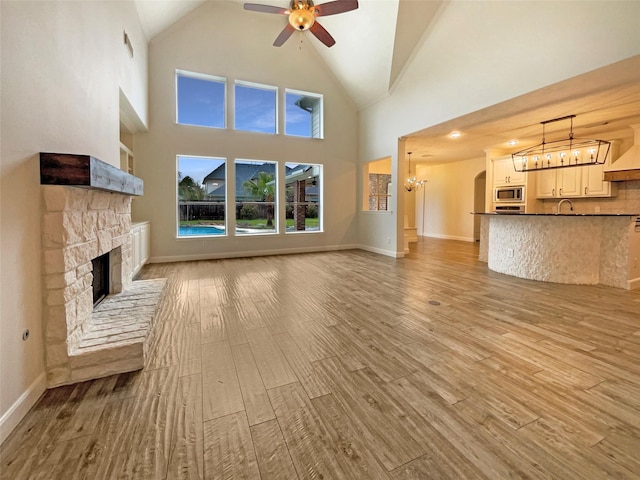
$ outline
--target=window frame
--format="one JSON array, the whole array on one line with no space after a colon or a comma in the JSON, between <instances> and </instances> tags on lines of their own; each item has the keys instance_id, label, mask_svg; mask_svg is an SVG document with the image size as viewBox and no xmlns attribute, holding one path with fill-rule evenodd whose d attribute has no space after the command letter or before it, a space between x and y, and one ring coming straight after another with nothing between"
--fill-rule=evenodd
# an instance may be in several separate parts
<instances>
[{"instance_id":1,"label":"window frame","mask_svg":"<svg viewBox=\"0 0 640 480\"><path fill-rule=\"evenodd\" d=\"M285 176L283 180L284 184L284 195L285 199L284 206L285 213L287 207L289 204L286 197L287 184L286 167L291 164L302 165L313 168L317 167L319 171L317 176L320 183L318 190L318 200L316 206L317 210L318 226L318 230L295 230L295 219L294 222L294 230L288 231L286 227L286 212L285 215L285 235L314 234L319 234L324 233L324 164L316 163L305 163L285 162L284 164Z\"/></svg>"},{"instance_id":2,"label":"window frame","mask_svg":"<svg viewBox=\"0 0 640 480\"><path fill-rule=\"evenodd\" d=\"M287 136L299 138L317 139L321 140L324 139L324 95L317 93L294 89L288 88L284 88L284 103L285 107L284 112L284 135ZM313 116L316 112L312 113L311 126L311 135L309 136L298 135L290 133L287 133L287 96L290 94L317 98L319 101L319 107L317 114L319 118L318 123L318 135L314 137Z\"/></svg>"},{"instance_id":3,"label":"window frame","mask_svg":"<svg viewBox=\"0 0 640 480\"><path fill-rule=\"evenodd\" d=\"M273 200L273 228L262 232L243 233L238 231L238 211L237 207L238 203L246 203L246 201L240 201L237 194L239 185L235 185L235 190L233 193L234 226L235 225L233 233L235 237L249 238L259 236L271 236L281 234L279 224L280 219L279 210L279 196L280 188L279 161L259 159L239 158L237 157L233 159L235 182L238 178L237 167L238 163L253 164L273 164L274 170L274 176L273 183L274 187ZM226 203L228 207L229 202Z\"/></svg>"},{"instance_id":4,"label":"window frame","mask_svg":"<svg viewBox=\"0 0 640 480\"><path fill-rule=\"evenodd\" d=\"M233 113L234 117L233 122L233 129L239 132L254 133L270 135L279 135L279 100L279 88L276 86L254 82L239 80L234 80ZM274 132L264 132L256 130L251 130L241 129L237 127L237 118L238 120L237 109L238 104L237 101L236 87L238 86L246 88L253 88L257 90L271 91L275 92L274 103L274 107L275 111L274 116Z\"/></svg>"},{"instance_id":5,"label":"window frame","mask_svg":"<svg viewBox=\"0 0 640 480\"><path fill-rule=\"evenodd\" d=\"M176 157L175 189L176 209L176 213L175 217L176 221L176 239L181 240L219 238L229 238L229 190L228 186L229 170L229 159L225 157L220 157L197 155L178 154ZM188 235L180 235L180 207L179 188L180 158L199 159L221 161L225 167L224 190L224 233L218 234ZM203 177L202 187L205 187L204 179L208 174Z\"/></svg>"},{"instance_id":6,"label":"window frame","mask_svg":"<svg viewBox=\"0 0 640 480\"><path fill-rule=\"evenodd\" d=\"M392 183L392 175L388 173L368 173L368 186L371 186L372 181L370 176L375 176L376 178L375 186L376 186L375 193L371 195L370 190L367 194L368 199L367 206L367 211L378 212L384 212L389 211L389 200L392 196L389 192L389 187ZM380 177L382 176L389 177L389 182L387 182L387 193L380 193ZM376 209L371 209L371 199L373 196L376 200ZM385 209L380 209L380 199L385 197Z\"/></svg>"},{"instance_id":7,"label":"window frame","mask_svg":"<svg viewBox=\"0 0 640 480\"><path fill-rule=\"evenodd\" d=\"M194 127L208 128L222 130L227 129L227 120L228 110L227 106L228 102L227 79L224 77L214 75L195 72L179 69L175 69L175 124ZM223 126L214 126L190 123L184 123L179 121L179 93L178 80L179 76L200 80L218 83L222 83L223 87L222 111Z\"/></svg>"}]
</instances>

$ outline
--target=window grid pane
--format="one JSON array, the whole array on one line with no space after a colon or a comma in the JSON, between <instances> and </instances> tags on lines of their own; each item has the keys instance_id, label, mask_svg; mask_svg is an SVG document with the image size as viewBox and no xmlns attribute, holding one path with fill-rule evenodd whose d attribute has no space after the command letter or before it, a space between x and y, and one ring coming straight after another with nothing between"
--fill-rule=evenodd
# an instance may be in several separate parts
<instances>
[{"instance_id":1,"label":"window grid pane","mask_svg":"<svg viewBox=\"0 0 640 480\"><path fill-rule=\"evenodd\" d=\"M285 167L286 175L285 181L286 187L286 233L303 232L317 232L322 230L321 186L322 170L322 165L311 165L287 163Z\"/></svg>"},{"instance_id":2,"label":"window grid pane","mask_svg":"<svg viewBox=\"0 0 640 480\"><path fill-rule=\"evenodd\" d=\"M277 133L277 88L275 87L244 85L246 84L235 84L235 128L239 130L273 134Z\"/></svg>"},{"instance_id":3,"label":"window grid pane","mask_svg":"<svg viewBox=\"0 0 640 480\"><path fill-rule=\"evenodd\" d=\"M177 177L178 185L178 237L209 236L225 236L226 232L226 162L223 158L178 156L178 173Z\"/></svg>"},{"instance_id":4,"label":"window grid pane","mask_svg":"<svg viewBox=\"0 0 640 480\"><path fill-rule=\"evenodd\" d=\"M287 90L285 96L285 135L298 136L310 138L323 138L323 121L322 117L323 103L323 99L322 95L304 92L300 92Z\"/></svg>"},{"instance_id":5,"label":"window grid pane","mask_svg":"<svg viewBox=\"0 0 640 480\"><path fill-rule=\"evenodd\" d=\"M225 92L226 88L225 80L198 74L191 75L179 72L176 77L177 100L177 123L182 124L218 128L225 128Z\"/></svg>"},{"instance_id":6,"label":"window grid pane","mask_svg":"<svg viewBox=\"0 0 640 480\"><path fill-rule=\"evenodd\" d=\"M236 192L236 235L269 234L278 233L277 210L277 163L251 160L236 160L235 164Z\"/></svg>"},{"instance_id":7,"label":"window grid pane","mask_svg":"<svg viewBox=\"0 0 640 480\"><path fill-rule=\"evenodd\" d=\"M391 174L369 174L369 202L368 209L374 211L386 211L388 208L388 199L389 195L388 193L389 185L391 182Z\"/></svg>"}]
</instances>

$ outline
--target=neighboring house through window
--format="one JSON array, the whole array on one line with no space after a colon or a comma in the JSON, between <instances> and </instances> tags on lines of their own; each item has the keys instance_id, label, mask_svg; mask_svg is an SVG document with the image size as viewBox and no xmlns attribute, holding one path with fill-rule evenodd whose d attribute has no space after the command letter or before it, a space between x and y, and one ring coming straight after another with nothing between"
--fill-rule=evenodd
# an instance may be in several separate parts
<instances>
[{"instance_id":1,"label":"neighboring house through window","mask_svg":"<svg viewBox=\"0 0 640 480\"><path fill-rule=\"evenodd\" d=\"M288 135L319 139L323 138L323 96L319 94L286 89L285 94L285 134Z\"/></svg>"},{"instance_id":2,"label":"neighboring house through window","mask_svg":"<svg viewBox=\"0 0 640 480\"><path fill-rule=\"evenodd\" d=\"M274 233L278 233L277 210L277 163L252 160L244 160L240 159L235 161L235 173L236 187L235 191L236 201L236 235L244 235Z\"/></svg>"},{"instance_id":3,"label":"neighboring house through window","mask_svg":"<svg viewBox=\"0 0 640 480\"><path fill-rule=\"evenodd\" d=\"M238 159L233 163L235 175L235 191L228 191L227 163L225 158L179 155L177 159L177 237L210 236L227 236L227 208L235 209L235 235L278 234L278 163L270 161ZM226 78L176 69L176 122L181 125L218 128L226 129ZM285 233L322 231L322 165L285 163L285 201ZM278 134L278 87L237 80L234 84L233 97L234 101L233 110L234 126L235 130L274 134ZM285 89L285 135L319 139L323 139L323 95L291 89Z\"/></svg>"},{"instance_id":4,"label":"neighboring house through window","mask_svg":"<svg viewBox=\"0 0 640 480\"><path fill-rule=\"evenodd\" d=\"M178 237L209 236L220 236L226 234L226 162L224 158L202 157L178 156L177 161L178 176L177 181L178 199L178 222L177 233Z\"/></svg>"}]
</instances>

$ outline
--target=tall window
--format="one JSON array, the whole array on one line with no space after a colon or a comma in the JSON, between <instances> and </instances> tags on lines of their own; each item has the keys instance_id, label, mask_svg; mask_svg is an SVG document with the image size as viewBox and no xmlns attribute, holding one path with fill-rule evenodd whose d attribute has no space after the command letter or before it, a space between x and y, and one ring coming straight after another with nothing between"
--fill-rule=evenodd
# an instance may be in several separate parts
<instances>
[{"instance_id":1,"label":"tall window","mask_svg":"<svg viewBox=\"0 0 640 480\"><path fill-rule=\"evenodd\" d=\"M387 211L390 209L391 189L392 178L391 174L392 162L391 158L387 157L382 159L366 163L363 168L363 177L364 183L363 194L363 210L374 211Z\"/></svg>"},{"instance_id":2,"label":"tall window","mask_svg":"<svg viewBox=\"0 0 640 480\"><path fill-rule=\"evenodd\" d=\"M285 179L286 191L286 233L300 232L321 231L322 227L321 191L322 173L322 165L315 165L287 163L285 167L286 175Z\"/></svg>"},{"instance_id":3,"label":"tall window","mask_svg":"<svg viewBox=\"0 0 640 480\"><path fill-rule=\"evenodd\" d=\"M286 88L285 101L286 106L285 117L285 134L288 135L312 138L323 138L323 95L287 89Z\"/></svg>"},{"instance_id":4,"label":"tall window","mask_svg":"<svg viewBox=\"0 0 640 480\"><path fill-rule=\"evenodd\" d=\"M240 130L273 134L277 133L277 87L237 81L235 85L235 129Z\"/></svg>"},{"instance_id":5,"label":"tall window","mask_svg":"<svg viewBox=\"0 0 640 480\"><path fill-rule=\"evenodd\" d=\"M219 128L225 128L226 81L224 78L177 70L176 78L177 123L181 124Z\"/></svg>"},{"instance_id":6,"label":"tall window","mask_svg":"<svg viewBox=\"0 0 640 480\"><path fill-rule=\"evenodd\" d=\"M221 236L226 234L226 162L224 158L177 156L177 186L178 224L177 233L178 237L209 236Z\"/></svg>"},{"instance_id":7,"label":"tall window","mask_svg":"<svg viewBox=\"0 0 640 480\"><path fill-rule=\"evenodd\" d=\"M235 160L235 169L236 189L235 193L236 201L236 235L244 235L277 233L278 229L277 214L277 163L253 160Z\"/></svg>"},{"instance_id":8,"label":"tall window","mask_svg":"<svg viewBox=\"0 0 640 480\"><path fill-rule=\"evenodd\" d=\"M376 211L384 211L388 210L389 186L391 182L391 174L385 174L369 173L369 210Z\"/></svg>"}]
</instances>

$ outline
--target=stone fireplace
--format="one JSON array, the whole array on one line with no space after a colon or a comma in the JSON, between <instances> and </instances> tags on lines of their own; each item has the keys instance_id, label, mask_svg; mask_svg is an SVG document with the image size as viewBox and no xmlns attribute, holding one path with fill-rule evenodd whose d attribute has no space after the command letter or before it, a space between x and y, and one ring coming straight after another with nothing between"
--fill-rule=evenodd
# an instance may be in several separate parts
<instances>
[{"instance_id":1,"label":"stone fireplace","mask_svg":"<svg viewBox=\"0 0 640 480\"><path fill-rule=\"evenodd\" d=\"M140 369L144 366L145 351L149 342L153 317L166 281L162 279L139 281L132 281L131 210L131 194L93 188L58 185L44 185L42 207L43 255L43 328L45 337L47 382L49 387ZM93 272L93 260L105 255L108 259L107 297L94 309ZM41 153L41 177L44 169Z\"/></svg>"}]
</instances>

